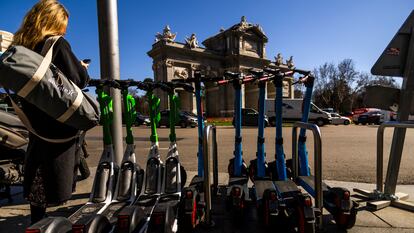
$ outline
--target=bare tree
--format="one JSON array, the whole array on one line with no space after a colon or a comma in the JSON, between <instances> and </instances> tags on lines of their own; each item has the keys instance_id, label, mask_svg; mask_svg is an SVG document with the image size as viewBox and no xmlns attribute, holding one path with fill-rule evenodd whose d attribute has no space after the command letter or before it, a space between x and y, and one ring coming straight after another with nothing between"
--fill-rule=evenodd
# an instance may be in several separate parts
<instances>
[{"instance_id":1,"label":"bare tree","mask_svg":"<svg viewBox=\"0 0 414 233\"><path fill-rule=\"evenodd\" d=\"M335 65L331 63L324 63L324 64L315 69L314 70L315 79L314 92L314 101L317 105L325 107L331 106L332 99L333 95L333 88L332 81L337 75L337 71Z\"/></svg>"},{"instance_id":2,"label":"bare tree","mask_svg":"<svg viewBox=\"0 0 414 233\"><path fill-rule=\"evenodd\" d=\"M353 60L351 59L344 59L336 65L332 63L326 63L314 69L315 78L314 99L315 104L321 107L331 107L340 112L349 112L356 108L364 107L364 98L366 91L365 87L369 85L378 85L394 87L399 87L393 78L381 76L374 76L368 73L356 71Z\"/></svg>"},{"instance_id":3,"label":"bare tree","mask_svg":"<svg viewBox=\"0 0 414 233\"><path fill-rule=\"evenodd\" d=\"M343 112L350 111L352 107L352 100L353 86L355 86L358 79L359 72L355 70L354 62L350 59L345 59L336 65L332 63L326 63L320 66L314 70L316 81L315 85L314 102L318 105L322 107L333 107L336 111Z\"/></svg>"}]
</instances>

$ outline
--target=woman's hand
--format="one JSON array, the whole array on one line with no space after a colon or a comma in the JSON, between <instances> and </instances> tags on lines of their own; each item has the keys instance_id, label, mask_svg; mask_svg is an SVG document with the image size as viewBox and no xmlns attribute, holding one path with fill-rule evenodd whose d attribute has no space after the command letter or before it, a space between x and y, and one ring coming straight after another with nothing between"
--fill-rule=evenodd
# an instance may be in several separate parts
<instances>
[{"instance_id":1,"label":"woman's hand","mask_svg":"<svg viewBox=\"0 0 414 233\"><path fill-rule=\"evenodd\" d=\"M89 66L89 63L86 63L81 60L80 62L82 66L84 66L87 70Z\"/></svg>"}]
</instances>

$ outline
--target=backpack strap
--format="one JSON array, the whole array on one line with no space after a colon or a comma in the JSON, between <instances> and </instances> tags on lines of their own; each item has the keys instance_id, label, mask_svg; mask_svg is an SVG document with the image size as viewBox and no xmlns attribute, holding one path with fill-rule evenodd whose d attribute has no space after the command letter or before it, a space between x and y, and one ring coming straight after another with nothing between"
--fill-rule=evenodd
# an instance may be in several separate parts
<instances>
[{"instance_id":1,"label":"backpack strap","mask_svg":"<svg viewBox=\"0 0 414 233\"><path fill-rule=\"evenodd\" d=\"M40 65L32 77L16 94L24 98L29 94L45 75L52 61L53 49L54 46L56 42L61 36L52 36L47 39L43 48L42 52L44 52L43 50L47 49L46 44L47 46L50 42L50 48L49 48Z\"/></svg>"},{"instance_id":2,"label":"backpack strap","mask_svg":"<svg viewBox=\"0 0 414 233\"><path fill-rule=\"evenodd\" d=\"M71 105L63 114L56 119L58 121L62 123L64 123L75 113L82 103L83 99L84 99L84 95L81 89L69 79L66 79L72 84L75 89L76 93L76 97L72 104Z\"/></svg>"},{"instance_id":3,"label":"backpack strap","mask_svg":"<svg viewBox=\"0 0 414 233\"><path fill-rule=\"evenodd\" d=\"M65 123L76 111L80 106L81 105L84 98L84 97L83 93L80 88L69 79L66 79L74 86L76 93L76 97L74 101L70 107L60 116L56 119L58 121L62 123ZM45 60L49 53L52 54L53 48L53 47L56 42L61 36L54 36L50 37L46 40L41 52L41 55L45 55ZM52 59L52 55L50 55L50 59Z\"/></svg>"},{"instance_id":4,"label":"backpack strap","mask_svg":"<svg viewBox=\"0 0 414 233\"><path fill-rule=\"evenodd\" d=\"M10 95L8 90L6 88L6 90L11 101L13 107L16 113L29 132L33 133L34 135L43 140L52 143L63 143L68 142L79 137L79 135L84 131L79 131L76 135L66 138L53 139L41 136L40 134L36 132L36 131L32 126L29 119L25 113L23 111L16 103Z\"/></svg>"}]
</instances>

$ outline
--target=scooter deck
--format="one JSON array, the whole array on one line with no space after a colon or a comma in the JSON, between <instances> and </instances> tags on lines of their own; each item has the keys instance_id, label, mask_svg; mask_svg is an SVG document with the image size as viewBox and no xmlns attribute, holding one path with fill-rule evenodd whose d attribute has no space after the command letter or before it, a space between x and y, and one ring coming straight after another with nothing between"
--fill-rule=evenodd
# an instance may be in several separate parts
<instances>
[{"instance_id":1,"label":"scooter deck","mask_svg":"<svg viewBox=\"0 0 414 233\"><path fill-rule=\"evenodd\" d=\"M180 194L167 194L161 196L159 201L152 214L152 215L148 230L150 232L165 232L164 228L171 227L172 230L173 225L177 223L179 203L180 203ZM164 221L157 222L160 217Z\"/></svg>"},{"instance_id":2,"label":"scooter deck","mask_svg":"<svg viewBox=\"0 0 414 233\"><path fill-rule=\"evenodd\" d=\"M297 183L303 187L308 193L314 197L315 195L315 189L314 176L299 176L297 179ZM326 184L327 183L322 182L322 189L323 193L324 193L328 192L330 187Z\"/></svg>"},{"instance_id":3,"label":"scooter deck","mask_svg":"<svg viewBox=\"0 0 414 233\"><path fill-rule=\"evenodd\" d=\"M248 185L248 179L250 179L246 176L241 176L243 177L230 177L229 180L227 188L227 196L230 196L232 189L235 186L241 186L242 190L244 194L244 200L250 200L249 190Z\"/></svg>"},{"instance_id":4,"label":"scooter deck","mask_svg":"<svg viewBox=\"0 0 414 233\"><path fill-rule=\"evenodd\" d=\"M262 179L261 180L255 179L254 181L254 185L255 189L256 197L257 200L261 200L263 197L263 193L264 195L265 190L275 190L275 185L274 187L273 180L272 182L269 178L268 180Z\"/></svg>"},{"instance_id":5,"label":"scooter deck","mask_svg":"<svg viewBox=\"0 0 414 233\"><path fill-rule=\"evenodd\" d=\"M158 194L154 194L156 195L143 195L139 196L137 200L134 205L135 206L143 207L144 208L149 207L153 208L152 207L157 204L157 200L158 202L160 195Z\"/></svg>"},{"instance_id":6,"label":"scooter deck","mask_svg":"<svg viewBox=\"0 0 414 233\"><path fill-rule=\"evenodd\" d=\"M90 218L92 217L100 211L106 204L107 203L90 203L86 204L79 209L73 214L69 217L69 221L75 224L80 220L86 218Z\"/></svg>"},{"instance_id":7,"label":"scooter deck","mask_svg":"<svg viewBox=\"0 0 414 233\"><path fill-rule=\"evenodd\" d=\"M111 224L115 223L117 221L117 217L119 213L124 207L129 205L131 203L129 202L115 202L117 203L112 203L100 214L108 218Z\"/></svg>"},{"instance_id":8,"label":"scooter deck","mask_svg":"<svg viewBox=\"0 0 414 233\"><path fill-rule=\"evenodd\" d=\"M246 185L248 181L248 177L230 177L229 180L228 186L237 185Z\"/></svg>"},{"instance_id":9,"label":"scooter deck","mask_svg":"<svg viewBox=\"0 0 414 233\"><path fill-rule=\"evenodd\" d=\"M283 181L275 181L273 182L276 190L280 197L285 198L294 197L300 194L301 194L301 192L296 183L291 180L287 180Z\"/></svg>"}]
</instances>

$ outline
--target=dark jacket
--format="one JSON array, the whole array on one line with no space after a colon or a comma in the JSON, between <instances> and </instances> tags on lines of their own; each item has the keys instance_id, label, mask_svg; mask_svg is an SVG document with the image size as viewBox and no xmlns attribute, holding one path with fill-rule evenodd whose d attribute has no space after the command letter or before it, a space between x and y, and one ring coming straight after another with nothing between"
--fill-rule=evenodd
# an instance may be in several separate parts
<instances>
[{"instance_id":1,"label":"dark jacket","mask_svg":"<svg viewBox=\"0 0 414 233\"><path fill-rule=\"evenodd\" d=\"M72 192L72 187L74 179L76 140L72 140L65 143L49 143L30 133L25 165L24 190L25 197L29 196L30 190L37 170L40 166L43 173L46 201L50 204L60 203L70 199ZM86 69L81 64L72 51L68 42L61 36L54 45L52 63L63 72L67 78L71 80L81 88L85 87L89 79ZM25 101L22 101L22 106L37 133L42 136L50 138L63 138L73 136L79 132L75 129L57 121L33 105ZM45 40L36 45L34 51L41 53Z\"/></svg>"}]
</instances>

